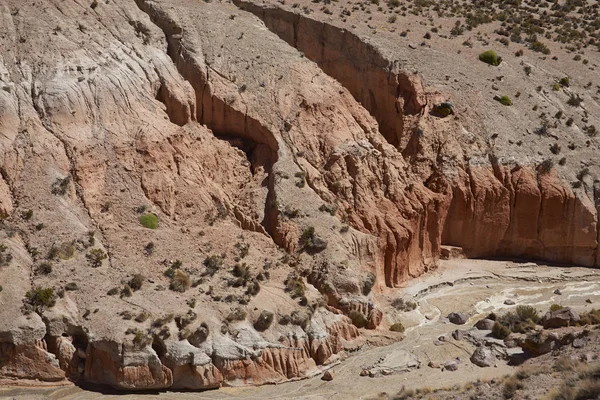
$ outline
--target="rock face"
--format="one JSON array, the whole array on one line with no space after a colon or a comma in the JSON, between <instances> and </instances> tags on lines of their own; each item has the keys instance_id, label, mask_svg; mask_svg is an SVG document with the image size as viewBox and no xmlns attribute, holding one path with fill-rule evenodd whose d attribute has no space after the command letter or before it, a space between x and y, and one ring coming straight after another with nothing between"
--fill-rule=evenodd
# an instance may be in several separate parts
<instances>
[{"instance_id":1,"label":"rock face","mask_svg":"<svg viewBox=\"0 0 600 400\"><path fill-rule=\"evenodd\" d=\"M347 315L362 316L367 329L376 329L383 319L376 295L436 267L442 244L461 247L467 257L510 256L598 266L598 188L574 190L554 171L540 171L533 162L520 164L497 158L484 137L469 133L463 124L478 124L459 114L443 119L431 111L448 96L427 86L420 75L402 67L398 55L386 52L354 33L286 10L248 3L148 0L99 1L85 7L75 0L24 3L19 0L0 0L0 236L0 282L11 282L0 291L0 378L57 382L82 380L127 390L204 389L230 385L274 383L307 376L337 353L358 348L363 340ZM373 374L418 367L420 361L406 355L374 367ZM464 325L469 315L449 315L451 322ZM263 315L269 316L257 332L252 323Z\"/></svg>"}]
</instances>

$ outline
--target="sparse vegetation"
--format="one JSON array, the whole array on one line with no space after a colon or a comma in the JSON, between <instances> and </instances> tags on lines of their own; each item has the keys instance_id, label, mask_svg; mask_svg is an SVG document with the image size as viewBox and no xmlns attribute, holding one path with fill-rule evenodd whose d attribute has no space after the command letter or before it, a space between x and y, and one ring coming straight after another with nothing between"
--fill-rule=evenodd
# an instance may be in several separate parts
<instances>
[{"instance_id":1,"label":"sparse vegetation","mask_svg":"<svg viewBox=\"0 0 600 400\"><path fill-rule=\"evenodd\" d=\"M390 326L390 331L399 332L404 332L405 330L405 328L401 322L397 322Z\"/></svg>"},{"instance_id":2,"label":"sparse vegetation","mask_svg":"<svg viewBox=\"0 0 600 400\"><path fill-rule=\"evenodd\" d=\"M129 280L128 284L133 291L135 291L140 290L142 286L144 281L144 277L140 274L136 274Z\"/></svg>"},{"instance_id":3,"label":"sparse vegetation","mask_svg":"<svg viewBox=\"0 0 600 400\"><path fill-rule=\"evenodd\" d=\"M51 190L52 194L59 195L65 195L70 186L71 181L72 179L70 175L67 176L63 178L57 178L53 184Z\"/></svg>"},{"instance_id":4,"label":"sparse vegetation","mask_svg":"<svg viewBox=\"0 0 600 400\"><path fill-rule=\"evenodd\" d=\"M86 257L88 261L93 268L97 268L102 266L103 260L107 259L109 257L108 256L102 249L98 248L94 248L89 251L86 255Z\"/></svg>"},{"instance_id":5,"label":"sparse vegetation","mask_svg":"<svg viewBox=\"0 0 600 400\"><path fill-rule=\"evenodd\" d=\"M56 301L56 297L53 288L44 288L38 287L28 291L25 296L25 305L27 309L35 311L39 313L43 312L44 309L49 308L54 306Z\"/></svg>"},{"instance_id":6,"label":"sparse vegetation","mask_svg":"<svg viewBox=\"0 0 600 400\"><path fill-rule=\"evenodd\" d=\"M173 291L182 293L186 291L190 287L191 283L190 277L184 272L178 269L176 269L174 275L170 281L169 289Z\"/></svg>"},{"instance_id":7,"label":"sparse vegetation","mask_svg":"<svg viewBox=\"0 0 600 400\"><path fill-rule=\"evenodd\" d=\"M0 267L8 266L12 260L13 258L12 254L8 251L8 247L4 244L0 244Z\"/></svg>"},{"instance_id":8,"label":"sparse vegetation","mask_svg":"<svg viewBox=\"0 0 600 400\"><path fill-rule=\"evenodd\" d=\"M366 317L365 316L362 312L356 310L352 310L348 315L348 316L351 320L353 324L354 325L359 328L363 328L366 327L368 322Z\"/></svg>"},{"instance_id":9,"label":"sparse vegetation","mask_svg":"<svg viewBox=\"0 0 600 400\"><path fill-rule=\"evenodd\" d=\"M311 252L318 252L324 250L327 246L327 242L321 239L317 236L315 232L315 227L310 226L305 228L300 238L299 243L301 248L306 251Z\"/></svg>"}]
</instances>

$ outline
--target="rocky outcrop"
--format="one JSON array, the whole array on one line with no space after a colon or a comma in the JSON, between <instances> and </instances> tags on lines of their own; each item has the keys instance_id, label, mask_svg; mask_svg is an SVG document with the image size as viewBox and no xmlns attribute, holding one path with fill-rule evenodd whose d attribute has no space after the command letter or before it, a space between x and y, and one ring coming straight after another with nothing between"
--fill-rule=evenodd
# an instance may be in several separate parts
<instances>
[{"instance_id":1,"label":"rocky outcrop","mask_svg":"<svg viewBox=\"0 0 600 400\"><path fill-rule=\"evenodd\" d=\"M244 0L237 0L235 4L261 18L267 27L318 64L327 73L341 82L378 122L382 134L409 159L417 164L425 160L438 166L422 177L428 188L447 196L424 208L407 226L391 228L396 235L394 239L381 235L387 254L402 253L397 247L411 247L415 237L421 238L424 225L431 244L432 259L439 257L439 243L463 248L466 257L510 257L542 260L586 266L598 266L598 224L597 195L588 190L573 191L569 184L552 172L547 174L535 165L500 164L492 155L489 160L472 160L458 166L456 177L450 180L439 178L440 156L429 151L427 142L436 138L444 141L446 157L451 157L460 139L459 128L454 122L438 120L429 116L428 112L443 96L426 88L419 78L403 72L378 49L364 39L349 31L283 8L259 4ZM410 270L416 262L401 256L399 269L392 266L386 270ZM398 277L386 277L386 285L392 286L414 274L404 272ZM373 223L365 226L359 228L381 232L386 229ZM442 222L443 228L426 225L432 218ZM421 194L411 204L421 201L429 196ZM361 210L360 216L370 215L367 210ZM405 237L397 235L403 230L409 234ZM421 241L419 245L421 250L428 247Z\"/></svg>"}]
</instances>

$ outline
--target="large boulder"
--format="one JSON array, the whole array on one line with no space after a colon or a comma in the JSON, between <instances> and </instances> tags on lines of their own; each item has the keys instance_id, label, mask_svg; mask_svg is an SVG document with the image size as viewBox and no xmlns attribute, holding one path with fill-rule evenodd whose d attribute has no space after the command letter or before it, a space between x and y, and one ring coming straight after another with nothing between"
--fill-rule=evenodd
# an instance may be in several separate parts
<instances>
[{"instance_id":1,"label":"large boulder","mask_svg":"<svg viewBox=\"0 0 600 400\"><path fill-rule=\"evenodd\" d=\"M449 321L454 324L461 325L465 324L468 320L469 319L469 315L465 313L459 313L453 312L448 315L448 317Z\"/></svg>"},{"instance_id":2,"label":"large boulder","mask_svg":"<svg viewBox=\"0 0 600 400\"><path fill-rule=\"evenodd\" d=\"M475 325L476 328L480 330L492 330L493 327L495 323L496 322L490 319L486 318L485 319L479 320Z\"/></svg>"},{"instance_id":3,"label":"large boulder","mask_svg":"<svg viewBox=\"0 0 600 400\"><path fill-rule=\"evenodd\" d=\"M480 346L475 350L470 359L472 363L480 367L489 367L493 366L496 362L496 358L491 349L484 346Z\"/></svg>"},{"instance_id":4,"label":"large boulder","mask_svg":"<svg viewBox=\"0 0 600 400\"><path fill-rule=\"evenodd\" d=\"M545 329L553 329L557 328L564 327L576 324L580 319L580 317L578 313L570 308L566 307L558 310L548 312L544 316L542 320L542 324Z\"/></svg>"}]
</instances>

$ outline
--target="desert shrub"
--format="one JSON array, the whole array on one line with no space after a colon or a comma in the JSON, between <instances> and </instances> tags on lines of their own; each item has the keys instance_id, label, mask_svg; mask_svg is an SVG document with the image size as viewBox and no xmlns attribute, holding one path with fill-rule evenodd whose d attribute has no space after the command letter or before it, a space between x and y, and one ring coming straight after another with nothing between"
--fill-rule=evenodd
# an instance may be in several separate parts
<instances>
[{"instance_id":1,"label":"desert shrub","mask_svg":"<svg viewBox=\"0 0 600 400\"><path fill-rule=\"evenodd\" d=\"M561 372L566 371L573 371L579 368L582 363L578 360L574 359L569 356L564 355L556 359L553 366L554 370Z\"/></svg>"},{"instance_id":2,"label":"desert shrub","mask_svg":"<svg viewBox=\"0 0 600 400\"><path fill-rule=\"evenodd\" d=\"M520 305L516 307L516 311L517 315L521 321L530 321L534 323L539 322L540 318L539 314L536 308L531 306L525 305Z\"/></svg>"},{"instance_id":3,"label":"desert shrub","mask_svg":"<svg viewBox=\"0 0 600 400\"><path fill-rule=\"evenodd\" d=\"M291 324L291 317L288 315L281 315L278 319L278 323L281 325L288 325L290 322Z\"/></svg>"},{"instance_id":4,"label":"desert shrub","mask_svg":"<svg viewBox=\"0 0 600 400\"><path fill-rule=\"evenodd\" d=\"M35 273L38 274L42 275L46 275L50 274L53 270L52 263L46 261L39 264L36 268Z\"/></svg>"},{"instance_id":5,"label":"desert shrub","mask_svg":"<svg viewBox=\"0 0 600 400\"><path fill-rule=\"evenodd\" d=\"M284 282L285 286L285 291L289 293L292 298L301 297L305 295L306 286L301 276L300 276L295 272L291 272L287 277Z\"/></svg>"},{"instance_id":6,"label":"desert shrub","mask_svg":"<svg viewBox=\"0 0 600 400\"><path fill-rule=\"evenodd\" d=\"M123 288L121 289L120 296L122 298L131 297L133 294L133 292L129 285L125 284Z\"/></svg>"},{"instance_id":7,"label":"desert shrub","mask_svg":"<svg viewBox=\"0 0 600 400\"><path fill-rule=\"evenodd\" d=\"M4 244L0 244L0 267L3 266L8 266L12 260L13 258L12 254L8 251L8 247Z\"/></svg>"},{"instance_id":8,"label":"desert shrub","mask_svg":"<svg viewBox=\"0 0 600 400\"><path fill-rule=\"evenodd\" d=\"M573 107L579 107L583 100L582 98L577 95L571 94L569 99L567 100L567 104Z\"/></svg>"},{"instance_id":9,"label":"desert shrub","mask_svg":"<svg viewBox=\"0 0 600 400\"><path fill-rule=\"evenodd\" d=\"M390 331L399 332L404 332L405 330L405 328L401 322L397 322L390 326Z\"/></svg>"},{"instance_id":10,"label":"desert shrub","mask_svg":"<svg viewBox=\"0 0 600 400\"><path fill-rule=\"evenodd\" d=\"M501 63L502 59L502 58L498 56L496 52L493 50L489 50L485 51L479 55L479 60L493 66L497 66Z\"/></svg>"},{"instance_id":11,"label":"desert shrub","mask_svg":"<svg viewBox=\"0 0 600 400\"><path fill-rule=\"evenodd\" d=\"M492 329L492 335L497 338L499 339L503 339L505 338L511 333L509 328L499 322L495 322Z\"/></svg>"},{"instance_id":12,"label":"desert shrub","mask_svg":"<svg viewBox=\"0 0 600 400\"><path fill-rule=\"evenodd\" d=\"M238 250L240 258L245 258L249 253L250 244L243 242L238 242L237 244L236 242L235 248Z\"/></svg>"},{"instance_id":13,"label":"desert shrub","mask_svg":"<svg viewBox=\"0 0 600 400\"><path fill-rule=\"evenodd\" d=\"M98 248L95 248L90 250L86 256L87 259L91 266L95 268L102 266L102 264L103 260L107 259L107 255L102 249Z\"/></svg>"},{"instance_id":14,"label":"desert shrub","mask_svg":"<svg viewBox=\"0 0 600 400\"><path fill-rule=\"evenodd\" d=\"M251 277L250 269L246 264L246 263L241 264L237 263L238 264L235 264L231 272L235 277L241 278L246 281L250 279Z\"/></svg>"},{"instance_id":15,"label":"desert shrub","mask_svg":"<svg viewBox=\"0 0 600 400\"><path fill-rule=\"evenodd\" d=\"M66 284L64 288L67 291L75 291L79 289L77 284L74 282L70 282Z\"/></svg>"},{"instance_id":16,"label":"desert shrub","mask_svg":"<svg viewBox=\"0 0 600 400\"><path fill-rule=\"evenodd\" d=\"M510 106L512 105L512 101L509 96L505 95L498 97L497 101L506 106Z\"/></svg>"},{"instance_id":17,"label":"desert shrub","mask_svg":"<svg viewBox=\"0 0 600 400\"><path fill-rule=\"evenodd\" d=\"M43 288L39 287L30 290L26 293L25 297L25 301L26 305L30 306L34 311L39 312L46 308L50 308L56 304L54 289L50 288Z\"/></svg>"},{"instance_id":18,"label":"desert shrub","mask_svg":"<svg viewBox=\"0 0 600 400\"><path fill-rule=\"evenodd\" d=\"M600 324L600 309L593 309L588 312L581 313L580 316L580 321L577 323L580 325L595 325Z\"/></svg>"},{"instance_id":19,"label":"desert shrub","mask_svg":"<svg viewBox=\"0 0 600 400\"><path fill-rule=\"evenodd\" d=\"M324 250L327 246L327 242L321 239L317 236L315 232L315 227L310 226L303 230L299 243L302 249L311 252L318 252Z\"/></svg>"},{"instance_id":20,"label":"desert shrub","mask_svg":"<svg viewBox=\"0 0 600 400\"><path fill-rule=\"evenodd\" d=\"M247 286L246 294L252 296L256 296L260 291L260 285L258 281L254 279L250 281Z\"/></svg>"},{"instance_id":21,"label":"desert shrub","mask_svg":"<svg viewBox=\"0 0 600 400\"><path fill-rule=\"evenodd\" d=\"M174 314L167 314L167 315L161 318L159 318L155 319L152 323L152 327L158 328L170 323L174 320Z\"/></svg>"},{"instance_id":22,"label":"desert shrub","mask_svg":"<svg viewBox=\"0 0 600 400\"><path fill-rule=\"evenodd\" d=\"M134 334L133 343L134 344L136 348L140 348L140 349L152 343L152 339L149 335L144 332L140 330L136 330Z\"/></svg>"},{"instance_id":23,"label":"desert shrub","mask_svg":"<svg viewBox=\"0 0 600 400\"><path fill-rule=\"evenodd\" d=\"M264 310L263 310L253 325L256 330L261 332L266 330L270 327L272 323L274 318L274 314L271 312Z\"/></svg>"},{"instance_id":24,"label":"desert shrub","mask_svg":"<svg viewBox=\"0 0 600 400\"><path fill-rule=\"evenodd\" d=\"M150 314L145 311L143 311L135 317L135 321L139 323L145 322L150 316Z\"/></svg>"},{"instance_id":25,"label":"desert shrub","mask_svg":"<svg viewBox=\"0 0 600 400\"><path fill-rule=\"evenodd\" d=\"M559 82L560 86L567 87L569 87L570 83L570 79L568 77L564 77L559 80Z\"/></svg>"},{"instance_id":26,"label":"desert shrub","mask_svg":"<svg viewBox=\"0 0 600 400\"><path fill-rule=\"evenodd\" d=\"M72 179L70 175L67 176L63 178L57 178L53 184L51 190L52 194L59 195L65 195L70 185Z\"/></svg>"},{"instance_id":27,"label":"desert shrub","mask_svg":"<svg viewBox=\"0 0 600 400\"><path fill-rule=\"evenodd\" d=\"M362 292L364 296L368 295L371 291L375 283L375 276L373 273L369 272L366 277L363 281L362 286Z\"/></svg>"},{"instance_id":28,"label":"desert shrub","mask_svg":"<svg viewBox=\"0 0 600 400\"><path fill-rule=\"evenodd\" d=\"M29 209L29 210L22 212L21 217L26 221L30 220L32 218L33 214L33 210Z\"/></svg>"},{"instance_id":29,"label":"desert shrub","mask_svg":"<svg viewBox=\"0 0 600 400\"><path fill-rule=\"evenodd\" d=\"M556 304L552 304L549 309L552 312L560 310L564 308L564 307L560 305L555 303Z\"/></svg>"},{"instance_id":30,"label":"desert shrub","mask_svg":"<svg viewBox=\"0 0 600 400\"><path fill-rule=\"evenodd\" d=\"M301 328L305 329L309 326L311 316L307 313L302 311L297 310L292 312L290 316L292 324L298 326L303 327Z\"/></svg>"},{"instance_id":31,"label":"desert shrub","mask_svg":"<svg viewBox=\"0 0 600 400\"><path fill-rule=\"evenodd\" d=\"M553 91L559 91L561 88L561 86L557 83L556 82L552 84L552 87Z\"/></svg>"},{"instance_id":32,"label":"desert shrub","mask_svg":"<svg viewBox=\"0 0 600 400\"><path fill-rule=\"evenodd\" d=\"M142 215L138 218L141 225L149 229L157 229L159 221L157 216L151 213L147 213Z\"/></svg>"},{"instance_id":33,"label":"desert shrub","mask_svg":"<svg viewBox=\"0 0 600 400\"><path fill-rule=\"evenodd\" d=\"M544 174L546 174L550 172L554 166L554 161L551 159L545 159L538 167L538 172L543 175Z\"/></svg>"},{"instance_id":34,"label":"desert shrub","mask_svg":"<svg viewBox=\"0 0 600 400\"><path fill-rule=\"evenodd\" d=\"M135 274L128 283L128 284L134 292L135 291L140 290L142 286L144 281L144 277L140 274Z\"/></svg>"},{"instance_id":35,"label":"desert shrub","mask_svg":"<svg viewBox=\"0 0 600 400\"><path fill-rule=\"evenodd\" d=\"M509 377L504 383L503 391L502 391L504 399L509 399L513 398L516 393L516 391L523 388L523 385L517 378L513 377Z\"/></svg>"},{"instance_id":36,"label":"desert shrub","mask_svg":"<svg viewBox=\"0 0 600 400\"><path fill-rule=\"evenodd\" d=\"M112 296L117 294L119 293L119 289L116 287L114 287L112 288L107 291L107 295L108 295Z\"/></svg>"},{"instance_id":37,"label":"desert shrub","mask_svg":"<svg viewBox=\"0 0 600 400\"><path fill-rule=\"evenodd\" d=\"M554 143L554 144L550 146L550 151L554 154L556 155L560 153L561 149L561 147L558 143Z\"/></svg>"},{"instance_id":38,"label":"desert shrub","mask_svg":"<svg viewBox=\"0 0 600 400\"><path fill-rule=\"evenodd\" d=\"M169 289L173 291L182 293L186 291L190 287L191 283L190 277L184 272L178 269L175 272L175 273L170 282Z\"/></svg>"},{"instance_id":39,"label":"desert shrub","mask_svg":"<svg viewBox=\"0 0 600 400\"><path fill-rule=\"evenodd\" d=\"M233 310L227 315L226 320L228 322L241 321L245 320L247 316L247 312L241 308L237 308Z\"/></svg>"},{"instance_id":40,"label":"desert shrub","mask_svg":"<svg viewBox=\"0 0 600 400\"><path fill-rule=\"evenodd\" d=\"M403 300L405 299L400 297L395 299L391 302L391 304L394 308L398 310L407 312L416 309L417 305L415 302L408 300L409 301Z\"/></svg>"},{"instance_id":41,"label":"desert shrub","mask_svg":"<svg viewBox=\"0 0 600 400\"><path fill-rule=\"evenodd\" d=\"M531 66L525 66L524 68L524 72L525 72L527 76L531 75L532 70Z\"/></svg>"},{"instance_id":42,"label":"desert shrub","mask_svg":"<svg viewBox=\"0 0 600 400\"><path fill-rule=\"evenodd\" d=\"M145 256L149 256L153 253L154 249L155 246L153 242L149 242L144 248L144 254Z\"/></svg>"},{"instance_id":43,"label":"desert shrub","mask_svg":"<svg viewBox=\"0 0 600 400\"><path fill-rule=\"evenodd\" d=\"M205 274L212 276L222 267L224 261L222 256L218 255L212 255L205 258L204 263L206 270Z\"/></svg>"},{"instance_id":44,"label":"desert shrub","mask_svg":"<svg viewBox=\"0 0 600 400\"><path fill-rule=\"evenodd\" d=\"M359 328L365 328L368 322L366 318L363 313L360 312L355 310L352 310L348 315L354 325Z\"/></svg>"},{"instance_id":45,"label":"desert shrub","mask_svg":"<svg viewBox=\"0 0 600 400\"><path fill-rule=\"evenodd\" d=\"M531 42L529 46L532 51L539 52L545 54L550 54L550 50L545 44L541 42L536 40L536 41Z\"/></svg>"},{"instance_id":46,"label":"desert shrub","mask_svg":"<svg viewBox=\"0 0 600 400\"><path fill-rule=\"evenodd\" d=\"M178 315L174 318L177 325L178 329L183 329L197 319L197 315L194 311L190 310L185 314L183 315Z\"/></svg>"}]
</instances>

